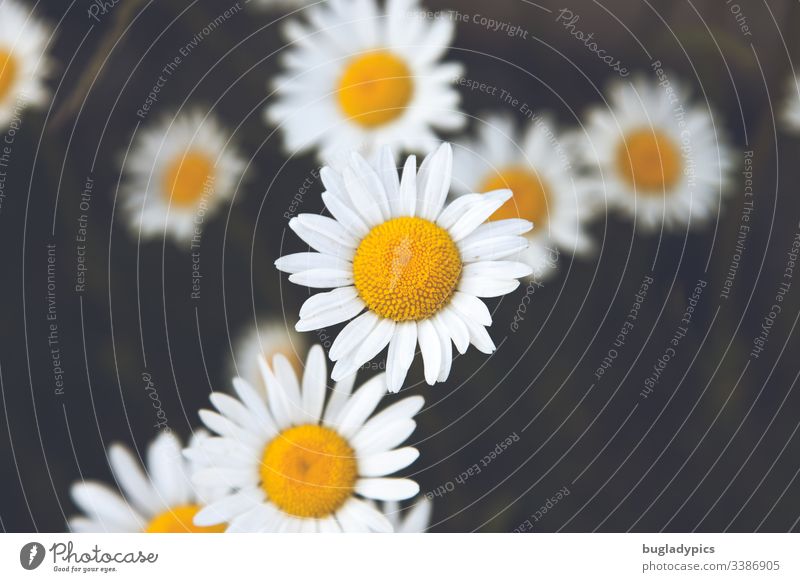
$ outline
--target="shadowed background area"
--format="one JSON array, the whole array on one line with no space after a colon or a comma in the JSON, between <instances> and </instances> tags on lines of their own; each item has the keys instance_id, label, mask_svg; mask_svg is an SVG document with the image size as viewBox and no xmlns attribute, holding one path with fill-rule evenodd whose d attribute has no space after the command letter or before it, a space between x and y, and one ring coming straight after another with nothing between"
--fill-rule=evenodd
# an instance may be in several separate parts
<instances>
[{"instance_id":1,"label":"shadowed background area","mask_svg":"<svg viewBox=\"0 0 800 582\"><path fill-rule=\"evenodd\" d=\"M730 136L734 151L733 180L718 221L692 233L638 234L626 219L609 213L590 227L599 249L595 257L578 261L562 255L559 273L541 286L524 284L501 301L488 300L495 318L490 332L500 350L489 358L472 349L455 361L447 383L425 387L418 357L402 393L423 395L427 402L410 443L422 452L409 472L434 501L433 531L724 531L783 531L800 529L800 456L797 333L800 281L789 287L759 357L750 354L775 301L799 227L800 140L783 133L776 113L786 94L791 58L799 58L800 3L786 0L765 2L573 0L567 8L580 19L574 24L633 71L652 77L649 65L657 60L714 111L716 124ZM286 157L280 135L262 119L268 83L281 69L280 10L265 11L244 5L212 33L193 43L197 33L234 3L207 0L185 3L126 0L93 19L86 13L91 3L48 1L38 3L36 12L58 26L50 50L58 65L49 82L55 93L51 110L27 112L14 136L0 220L4 281L0 291L4 325L0 326L0 527L6 531L64 531L66 517L77 512L68 494L70 483L85 477L111 481L105 447L116 440L136 447L140 455L160 430L147 377L152 381L170 428L184 439L200 424L197 414L212 390L230 390L233 342L246 328L273 316L292 328L308 290L288 283L272 264L280 255L305 249L286 226L293 213L323 210L314 154ZM501 88L518 102L460 86L466 113L505 112L525 123L524 104L536 112L550 111L564 129L577 127L586 108L605 99L604 87L616 74L557 20L563 4L515 0L431 2L431 10L455 8L464 16L448 59L464 62L467 78ZM136 127L194 105L215 111L251 162L234 201L205 223L202 237L200 299L192 299L192 255L169 241L138 241L130 234L115 203L121 162ZM735 255L744 201L746 152L751 152L754 202L749 231L727 299L721 296ZM679 326L699 280L706 282L685 336L650 393L645 384ZM192 47L143 121L137 114L163 68L188 45ZM622 347L613 344L645 278L652 278L635 325ZM85 228L85 287L77 292L79 234ZM520 27L513 35L483 25L483 17ZM358 376L364 380L382 366L380 359Z\"/></svg>"}]
</instances>

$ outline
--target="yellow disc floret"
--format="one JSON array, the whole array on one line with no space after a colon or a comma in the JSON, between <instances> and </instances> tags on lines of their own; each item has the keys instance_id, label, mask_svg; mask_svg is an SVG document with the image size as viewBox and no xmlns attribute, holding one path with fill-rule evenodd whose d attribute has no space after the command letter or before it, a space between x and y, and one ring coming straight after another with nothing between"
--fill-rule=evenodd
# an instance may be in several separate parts
<instances>
[{"instance_id":1,"label":"yellow disc floret","mask_svg":"<svg viewBox=\"0 0 800 582\"><path fill-rule=\"evenodd\" d=\"M447 231L430 221L416 217L403 217L390 220L373 228L361 242L356 252L353 264L354 284L360 296L371 310L381 317L399 321L418 321L428 318L447 305L457 285L461 272L462 264L458 248Z\"/></svg>"},{"instance_id":2,"label":"yellow disc floret","mask_svg":"<svg viewBox=\"0 0 800 582\"><path fill-rule=\"evenodd\" d=\"M308 424L286 429L273 439L265 449L260 472L262 486L271 502L284 512L301 518L322 518L332 515L352 496L358 474L356 457L354 451L347 441L335 431L321 426Z\"/></svg>"},{"instance_id":3,"label":"yellow disc floret","mask_svg":"<svg viewBox=\"0 0 800 582\"><path fill-rule=\"evenodd\" d=\"M400 117L412 99L414 87L411 71L405 62L388 51L375 51L352 59L347 65L339 81L337 97L340 106L347 118L358 124L368 128L372 128L386 124Z\"/></svg>"},{"instance_id":4,"label":"yellow disc floret","mask_svg":"<svg viewBox=\"0 0 800 582\"><path fill-rule=\"evenodd\" d=\"M548 215L548 194L546 186L538 174L531 168L526 168L522 166L511 166L496 173L484 181L479 191L488 192L500 189L510 189L514 195L491 216L491 220L498 220L514 218L522 218L532 222L538 229L546 222Z\"/></svg>"},{"instance_id":5,"label":"yellow disc floret","mask_svg":"<svg viewBox=\"0 0 800 582\"><path fill-rule=\"evenodd\" d=\"M200 510L200 506L191 504L173 507L157 515L153 518L145 529L145 533L221 533L225 531L227 525L223 524L206 527L194 526L193 519L196 513Z\"/></svg>"},{"instance_id":6,"label":"yellow disc floret","mask_svg":"<svg viewBox=\"0 0 800 582\"><path fill-rule=\"evenodd\" d=\"M619 145L616 153L617 163L619 170L627 182L638 191L645 194L662 194L676 185L680 177L682 169L681 155L678 144L670 137L652 129L641 129L628 134L623 142Z\"/></svg>"},{"instance_id":7,"label":"yellow disc floret","mask_svg":"<svg viewBox=\"0 0 800 582\"><path fill-rule=\"evenodd\" d=\"M184 155L177 156L168 166L163 178L164 182L163 186L165 194L172 204L181 207L193 206L198 203L205 193L209 192L213 189L214 167L214 161L207 155L202 153L189 151Z\"/></svg>"},{"instance_id":8,"label":"yellow disc floret","mask_svg":"<svg viewBox=\"0 0 800 582\"><path fill-rule=\"evenodd\" d=\"M9 93L18 76L18 64L12 53L4 49L0 49L0 99L5 99Z\"/></svg>"}]
</instances>

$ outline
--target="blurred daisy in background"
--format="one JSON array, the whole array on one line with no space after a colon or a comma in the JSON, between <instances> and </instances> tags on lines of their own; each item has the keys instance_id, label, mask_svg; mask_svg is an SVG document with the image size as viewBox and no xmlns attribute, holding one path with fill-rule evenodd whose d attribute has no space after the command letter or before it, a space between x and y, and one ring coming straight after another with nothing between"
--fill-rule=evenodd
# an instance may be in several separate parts
<instances>
[{"instance_id":1,"label":"blurred daisy in background","mask_svg":"<svg viewBox=\"0 0 800 582\"><path fill-rule=\"evenodd\" d=\"M48 41L52 33L50 27L35 18L30 9L14 0L4 0L0 5L0 127L6 127L26 107L42 107L49 101L50 93L45 84L45 78L51 67L49 59L45 52Z\"/></svg>"},{"instance_id":2,"label":"blurred daisy in background","mask_svg":"<svg viewBox=\"0 0 800 582\"><path fill-rule=\"evenodd\" d=\"M789 80L787 84L788 90L783 112L783 118L789 129L794 132L800 132L800 75L794 74Z\"/></svg>"},{"instance_id":3,"label":"blurred daisy in background","mask_svg":"<svg viewBox=\"0 0 800 582\"><path fill-rule=\"evenodd\" d=\"M213 116L196 110L171 117L164 117L160 122L141 130L135 137L123 169L122 195L124 199L122 206L132 232L145 238L168 235L187 246L224 201L231 199L241 178L246 162L229 142L230 136Z\"/></svg>"},{"instance_id":4,"label":"blurred daisy in background","mask_svg":"<svg viewBox=\"0 0 800 582\"><path fill-rule=\"evenodd\" d=\"M286 357L297 372L302 372L302 359L300 354L307 352L305 337L287 326L283 321L276 319L251 327L240 337L235 345L233 376L240 377L249 383L263 388L262 383L262 377L258 363L260 355L266 360L271 362L276 354L281 354Z\"/></svg>"},{"instance_id":5,"label":"blurred daisy in background","mask_svg":"<svg viewBox=\"0 0 800 582\"><path fill-rule=\"evenodd\" d=\"M533 223L534 229L528 236L531 245L519 258L532 267L534 276L538 279L553 273L561 250L574 254L585 254L592 249L591 241L584 231L584 223L594 215L590 192L593 185L586 180L576 176L567 150L554 130L554 125L548 118L536 116L523 134L516 130L517 122L509 116L490 115L482 116L476 139L463 141L454 149L453 188L461 194L509 189L514 195L491 216L490 220L521 218Z\"/></svg>"},{"instance_id":6,"label":"blurred daisy in background","mask_svg":"<svg viewBox=\"0 0 800 582\"><path fill-rule=\"evenodd\" d=\"M416 0L388 0L384 12L374 0L332 0L305 10L309 25L294 19L286 23L285 32L290 44L283 58L288 72L275 80L275 99L266 111L268 122L279 125L284 135L286 149L291 153L317 147L323 160L335 159L341 150L373 151L376 144L385 144L409 151L429 152L439 143L435 131L455 131L463 126L465 120L458 110L461 97L451 84L463 73L460 64L440 62L454 35L454 24L448 17L428 19Z\"/></svg>"},{"instance_id":7,"label":"blurred daisy in background","mask_svg":"<svg viewBox=\"0 0 800 582\"><path fill-rule=\"evenodd\" d=\"M617 208L634 219L637 225L647 232L663 228L699 227L718 214L732 162L730 149L725 140L723 128L713 122L711 113L706 107L691 104L676 81L670 79L668 87L661 87L655 82L639 78L631 82L616 81L609 86L610 109L598 106L589 111L585 126L587 134L580 150L582 157L592 171L596 172L596 192L604 194L609 206Z\"/></svg>"},{"instance_id":8,"label":"blurred daisy in background","mask_svg":"<svg viewBox=\"0 0 800 582\"><path fill-rule=\"evenodd\" d=\"M425 533L429 526L432 513L432 503L427 497L423 497L416 501L406 511L401 511L398 503L394 501L383 503L383 510L384 513L392 525L395 533Z\"/></svg>"},{"instance_id":9,"label":"blurred daisy in background","mask_svg":"<svg viewBox=\"0 0 800 582\"><path fill-rule=\"evenodd\" d=\"M221 496L225 491L217 487L192 487L189 475L199 467L184 459L180 442L172 434L162 433L149 445L147 453L147 473L143 471L137 458L122 444L110 445L108 456L114 478L122 490L124 498L114 489L100 482L86 481L72 485L71 497L86 516L70 518L69 528L76 533L116 532L175 533L212 533L224 531L224 526L203 528L193 525L193 518L202 505ZM197 431L191 441L191 446L197 446L209 436L203 431Z\"/></svg>"},{"instance_id":10,"label":"blurred daisy in background","mask_svg":"<svg viewBox=\"0 0 800 582\"><path fill-rule=\"evenodd\" d=\"M191 459L200 459L211 467L198 471L193 478L198 485L229 485L235 491L200 510L195 517L195 524L202 527L228 524L227 532L343 532L392 531L391 523L369 500L393 501L411 498L419 492L419 486L412 480L386 477L405 468L418 458L417 450L409 447L397 448L415 430L414 416L425 402L419 395L403 399L372 416L385 391L385 374L376 375L353 393L354 375L336 384L326 401L327 371L323 349L317 344L309 352L303 377L299 379L286 359L280 354L273 359L273 369L260 357L266 394L238 377L232 382L239 399L220 393L213 393L210 398L217 411L201 410L200 415L206 426L221 436L209 438L186 452Z\"/></svg>"},{"instance_id":11,"label":"blurred daisy in background","mask_svg":"<svg viewBox=\"0 0 800 582\"><path fill-rule=\"evenodd\" d=\"M336 364L331 375L335 381L346 378L388 346L387 368L388 388L395 393L401 388L419 343L424 363L424 375L428 384L444 381L449 375L452 358L451 340L462 355L471 343L483 353L491 353L496 349L486 329L492 322L491 314L479 297L498 297L513 291L519 284L517 279L531 274L531 268L517 260L529 244L523 235L533 227L526 219L508 219L482 224L513 196L509 190L462 196L445 206L451 182L453 158L451 145L443 144L425 159L417 172L416 156L408 157L400 180L391 150L382 148L371 164L356 152L341 173L325 166L320 174L326 190L321 197L334 218L304 213L290 221L289 226L317 252L291 254L276 261L277 268L291 274L290 281L313 288L336 288L310 297L300 309L298 331L311 331L351 320L335 339L328 354Z\"/></svg>"}]
</instances>

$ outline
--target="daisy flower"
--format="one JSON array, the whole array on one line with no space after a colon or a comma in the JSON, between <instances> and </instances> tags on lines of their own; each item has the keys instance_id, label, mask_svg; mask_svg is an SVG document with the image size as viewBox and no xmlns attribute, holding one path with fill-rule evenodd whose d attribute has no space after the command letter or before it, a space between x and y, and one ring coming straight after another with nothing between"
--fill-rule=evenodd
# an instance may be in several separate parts
<instances>
[{"instance_id":1,"label":"daisy flower","mask_svg":"<svg viewBox=\"0 0 800 582\"><path fill-rule=\"evenodd\" d=\"M29 9L15 0L4 0L0 5L0 127L7 126L22 109L27 106L40 107L46 104L50 95L44 79L50 68L50 63L45 51L52 32L49 27L34 17Z\"/></svg>"},{"instance_id":2,"label":"daisy flower","mask_svg":"<svg viewBox=\"0 0 800 582\"><path fill-rule=\"evenodd\" d=\"M586 254L593 246L584 231L584 222L594 214L586 202L590 197L592 183L575 177L568 151L554 130L554 125L547 117L536 116L524 134L517 134L515 121L509 116L487 115L479 129L477 139L465 141L455 150L453 171L454 188L463 194L508 188L514 196L492 215L491 220L523 218L533 223L536 229L529 234L530 246L520 258L531 266L537 279L542 278L555 271L557 257L562 249L572 254Z\"/></svg>"},{"instance_id":3,"label":"daisy flower","mask_svg":"<svg viewBox=\"0 0 800 582\"><path fill-rule=\"evenodd\" d=\"M788 88L788 93L784 107L783 118L789 129L794 132L800 132L800 75L794 75L789 79Z\"/></svg>"},{"instance_id":4,"label":"daisy flower","mask_svg":"<svg viewBox=\"0 0 800 582\"><path fill-rule=\"evenodd\" d=\"M392 531L390 521L371 504L370 500L392 501L411 498L419 492L418 484L408 479L386 477L412 464L419 454L411 447L396 448L413 432L416 424L412 418L425 403L420 396L406 398L371 416L385 392L385 374L376 376L352 393L354 375L339 382L326 398L327 369L323 349L317 344L309 352L303 377L300 381L284 356L275 355L272 368L260 357L266 392L258 390L239 377L232 382L239 399L220 393L213 393L210 400L218 412L200 410L200 416L207 427L219 434L187 450L187 456L207 463L211 467L195 473L194 480L198 485L223 484L232 488L232 493L203 508L194 518L200 528L228 523L227 532L331 532Z\"/></svg>"},{"instance_id":5,"label":"daisy flower","mask_svg":"<svg viewBox=\"0 0 800 582\"><path fill-rule=\"evenodd\" d=\"M222 202L232 198L245 167L245 161L230 143L230 137L216 119L197 110L172 117L164 117L159 123L141 130L127 157L122 188L123 206L131 231L144 237L155 237L170 234L176 241L189 245L199 236L203 225L218 209Z\"/></svg>"},{"instance_id":6,"label":"daisy flower","mask_svg":"<svg viewBox=\"0 0 800 582\"><path fill-rule=\"evenodd\" d=\"M267 361L271 361L275 355L281 354L287 358L299 373L302 369L300 353L305 353L306 349L305 337L286 327L283 321L269 320L262 324L249 329L239 339L235 347L233 376L238 376L253 385L261 386L262 380L261 373L258 364L259 356L263 356Z\"/></svg>"},{"instance_id":7,"label":"daisy flower","mask_svg":"<svg viewBox=\"0 0 800 582\"><path fill-rule=\"evenodd\" d=\"M470 343L485 354L493 353L495 346L485 328L492 324L491 313L479 297L498 297L513 291L519 284L517 279L531 274L531 267L508 258L518 256L529 244L521 235L533 228L530 222L522 219L508 219L482 224L513 196L509 189L463 196L445 206L450 186L453 160L451 145L443 144L425 159L417 172L415 156L408 157L400 180L391 151L384 147L371 164L356 152L341 173L327 167L320 172L326 190L321 197L334 218L305 214L293 218L288 225L317 252L292 254L276 261L277 268L291 274L290 281L311 287L335 289L309 298L301 308L297 331L310 331L351 320L332 342L329 355L336 364L331 375L335 381L348 376L388 347L387 372L390 391L400 390L419 344L424 362L424 376L429 385L448 379L452 357L451 340L462 355Z\"/></svg>"},{"instance_id":8,"label":"daisy flower","mask_svg":"<svg viewBox=\"0 0 800 582\"><path fill-rule=\"evenodd\" d=\"M686 226L697 227L717 214L731 164L731 153L719 128L714 126L709 109L685 101L686 95L675 81L670 81L669 90L639 77L631 83L619 81L610 86L610 111L598 106L589 112L586 127L587 137L581 149L582 156L592 170L599 170L596 180L598 192L604 192L609 206L616 207L633 218L638 226L646 230Z\"/></svg>"},{"instance_id":9,"label":"daisy flower","mask_svg":"<svg viewBox=\"0 0 800 582\"><path fill-rule=\"evenodd\" d=\"M383 512L392 525L395 533L425 533L429 527L432 510L432 503L427 497L423 497L418 500L408 509L404 512L401 511L399 505L396 501L385 502L383 505Z\"/></svg>"},{"instance_id":10,"label":"daisy flower","mask_svg":"<svg viewBox=\"0 0 800 582\"><path fill-rule=\"evenodd\" d=\"M71 495L77 506L84 512L85 516L71 518L69 524L71 531L79 533L119 532L172 533L212 533L224 531L224 526L198 527L193 524L193 517L204 504L222 495L224 491L218 487L193 487L190 482L190 474L199 468L195 463L184 460L179 440L170 433L162 433L148 446L146 474L135 457L125 445L113 444L109 449L109 461L114 478L121 488L124 498L114 489L100 482L88 481L73 484ZM203 431L198 431L191 440L192 445L197 446L210 437Z\"/></svg>"},{"instance_id":11,"label":"daisy flower","mask_svg":"<svg viewBox=\"0 0 800 582\"><path fill-rule=\"evenodd\" d=\"M285 33L291 45L283 57L288 72L275 80L275 102L265 110L268 122L279 125L284 134L286 150L293 152L319 147L322 159L330 159L342 150L372 151L377 143L386 144L410 151L430 152L439 142L434 131L453 131L463 126L465 120L458 110L461 97L451 85L463 72L460 64L439 62L453 38L454 24L449 18L426 19L417 0L387 0L385 11L378 8L376 0L331 0L305 10L309 25L293 19L286 24Z\"/></svg>"}]
</instances>

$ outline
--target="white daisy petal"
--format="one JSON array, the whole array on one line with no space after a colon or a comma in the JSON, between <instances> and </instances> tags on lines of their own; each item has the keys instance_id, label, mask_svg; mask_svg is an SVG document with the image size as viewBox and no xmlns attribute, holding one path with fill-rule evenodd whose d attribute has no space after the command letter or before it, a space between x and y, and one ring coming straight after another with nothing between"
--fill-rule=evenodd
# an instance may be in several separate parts
<instances>
[{"instance_id":1,"label":"white daisy petal","mask_svg":"<svg viewBox=\"0 0 800 582\"><path fill-rule=\"evenodd\" d=\"M453 294L450 305L465 318L469 318L474 321L483 326L490 326L492 322L491 314L483 301L472 295L458 291Z\"/></svg>"},{"instance_id":2,"label":"white daisy petal","mask_svg":"<svg viewBox=\"0 0 800 582\"><path fill-rule=\"evenodd\" d=\"M368 531L380 533L391 533L393 528L390 522L383 514L373 507L366 503L356 498L351 498L340 511L340 513L346 513L350 515L353 521L358 521L362 523Z\"/></svg>"},{"instance_id":3,"label":"white daisy petal","mask_svg":"<svg viewBox=\"0 0 800 582\"><path fill-rule=\"evenodd\" d=\"M263 358L259 358L259 364L265 384L267 388L267 397L269 404L270 410L279 428L284 428L292 423L295 411L292 406L292 401L287 395L284 388L279 381Z\"/></svg>"},{"instance_id":4,"label":"white daisy petal","mask_svg":"<svg viewBox=\"0 0 800 582\"><path fill-rule=\"evenodd\" d=\"M398 533L423 533L428 529L432 514L433 504L427 497L421 497L407 513L402 523L394 530Z\"/></svg>"},{"instance_id":5,"label":"white daisy petal","mask_svg":"<svg viewBox=\"0 0 800 582\"><path fill-rule=\"evenodd\" d=\"M182 505L188 503L190 496L189 483L183 470L183 458L180 443L176 437L170 433L161 433L149 446L147 454L147 462L151 480L156 491L167 506Z\"/></svg>"},{"instance_id":6,"label":"white daisy petal","mask_svg":"<svg viewBox=\"0 0 800 582\"><path fill-rule=\"evenodd\" d=\"M222 498L200 509L194 516L193 521L196 526L205 527L216 525L229 522L235 517L254 505L259 503L264 499L263 491L255 488L247 488Z\"/></svg>"},{"instance_id":7,"label":"white daisy petal","mask_svg":"<svg viewBox=\"0 0 800 582\"><path fill-rule=\"evenodd\" d=\"M139 462L132 454L128 448L116 442L109 447L109 460L112 471L127 499L140 513L147 515L155 514L163 508L163 503L158 500L157 495L147 477L142 470Z\"/></svg>"},{"instance_id":8,"label":"white daisy petal","mask_svg":"<svg viewBox=\"0 0 800 582\"><path fill-rule=\"evenodd\" d=\"M391 340L387 357L387 381L389 391L395 393L399 391L405 380L408 371L413 361L417 343L417 326L416 322L402 322L397 325L397 330Z\"/></svg>"},{"instance_id":9,"label":"white daisy petal","mask_svg":"<svg viewBox=\"0 0 800 582\"><path fill-rule=\"evenodd\" d=\"M347 404L355 382L356 374L354 373L344 378L335 384L324 414L323 423L330 427L338 417L343 407Z\"/></svg>"},{"instance_id":10,"label":"white daisy petal","mask_svg":"<svg viewBox=\"0 0 800 582\"><path fill-rule=\"evenodd\" d=\"M524 263L516 261L485 261L465 265L462 271L462 277L480 277L498 279L518 279L530 275L532 271L531 267Z\"/></svg>"},{"instance_id":11,"label":"white daisy petal","mask_svg":"<svg viewBox=\"0 0 800 582\"><path fill-rule=\"evenodd\" d=\"M459 353L463 355L468 348L470 341L470 334L468 328L461 318L451 307L442 310L438 315L446 325L450 337Z\"/></svg>"},{"instance_id":12,"label":"white daisy petal","mask_svg":"<svg viewBox=\"0 0 800 582\"><path fill-rule=\"evenodd\" d=\"M333 240L340 245L351 248L355 248L358 244L358 240L352 235L342 225L339 221L323 216L312 214L301 214L294 219L296 233L298 228L306 229L310 231L314 231Z\"/></svg>"},{"instance_id":13,"label":"white daisy petal","mask_svg":"<svg viewBox=\"0 0 800 582\"><path fill-rule=\"evenodd\" d=\"M423 162L418 178L418 194L421 198L421 202L419 216L431 221L435 221L441 211L449 191L452 172L453 153L450 143L444 143Z\"/></svg>"},{"instance_id":14,"label":"white daisy petal","mask_svg":"<svg viewBox=\"0 0 800 582\"><path fill-rule=\"evenodd\" d=\"M375 166L384 185L389 204L390 216L400 216L402 209L400 194L400 181L395 161L395 157L391 147L385 145L379 149Z\"/></svg>"},{"instance_id":15,"label":"white daisy petal","mask_svg":"<svg viewBox=\"0 0 800 582\"><path fill-rule=\"evenodd\" d=\"M318 313L311 316L301 318L294 328L298 331L310 331L336 325L356 316L364 309L364 305L360 301L354 300L343 304L337 309L331 309L327 311Z\"/></svg>"},{"instance_id":16,"label":"white daisy petal","mask_svg":"<svg viewBox=\"0 0 800 582\"><path fill-rule=\"evenodd\" d=\"M335 422L338 432L345 437L348 438L355 434L363 425L366 419L370 416L377 406L381 398L386 393L385 374L380 374L371 379L355 392L348 402L343 408Z\"/></svg>"},{"instance_id":17,"label":"white daisy petal","mask_svg":"<svg viewBox=\"0 0 800 582\"><path fill-rule=\"evenodd\" d=\"M419 457L419 452L410 446L398 449L378 453L359 459L359 474L365 477L383 477L394 473L411 465Z\"/></svg>"},{"instance_id":18,"label":"white daisy petal","mask_svg":"<svg viewBox=\"0 0 800 582\"><path fill-rule=\"evenodd\" d=\"M419 343L424 363L424 373L426 382L431 386L435 383L439 375L442 355L441 346L437 332L431 320L424 320L419 322L417 326Z\"/></svg>"},{"instance_id":19,"label":"white daisy petal","mask_svg":"<svg viewBox=\"0 0 800 582\"><path fill-rule=\"evenodd\" d=\"M259 420L264 425L266 425L268 432L272 433L276 431L275 422L267 407L262 396L258 394L252 386L241 378L234 378L233 385L236 393L242 401L248 408Z\"/></svg>"},{"instance_id":20,"label":"white daisy petal","mask_svg":"<svg viewBox=\"0 0 800 582\"><path fill-rule=\"evenodd\" d=\"M397 216L415 216L417 201L416 156L411 155L407 159L404 166L400 188L400 202Z\"/></svg>"},{"instance_id":21,"label":"white daisy petal","mask_svg":"<svg viewBox=\"0 0 800 582\"><path fill-rule=\"evenodd\" d=\"M366 498L386 501L389 500L403 500L413 497L419 493L419 486L415 482L408 479L380 478L359 479L356 488L356 492Z\"/></svg>"},{"instance_id":22,"label":"white daisy petal","mask_svg":"<svg viewBox=\"0 0 800 582\"><path fill-rule=\"evenodd\" d=\"M371 311L367 311L360 315L345 326L336 338L330 348L329 356L332 361L337 361L354 350L363 343L365 339L379 323L380 318Z\"/></svg>"},{"instance_id":23,"label":"white daisy petal","mask_svg":"<svg viewBox=\"0 0 800 582\"><path fill-rule=\"evenodd\" d=\"M492 261L506 258L512 256L517 255L527 248L529 244L527 240L518 236L501 236L495 238L473 241L467 238L459 245L462 258L465 262L482 261Z\"/></svg>"},{"instance_id":24,"label":"white daisy petal","mask_svg":"<svg viewBox=\"0 0 800 582\"><path fill-rule=\"evenodd\" d=\"M393 335L396 325L394 321L386 319L381 319L368 335L364 339L363 343L358 346L346 359L340 359L337 363L332 374L332 378L338 381L342 377L351 373L359 366L371 360L387 346Z\"/></svg>"},{"instance_id":25,"label":"white daisy petal","mask_svg":"<svg viewBox=\"0 0 800 582\"><path fill-rule=\"evenodd\" d=\"M144 526L145 522L144 518L132 509L116 492L106 485L96 482L89 481L73 485L70 491L72 499L81 510L94 520L110 527L117 527L123 530L135 531Z\"/></svg>"},{"instance_id":26,"label":"white daisy petal","mask_svg":"<svg viewBox=\"0 0 800 582\"><path fill-rule=\"evenodd\" d=\"M321 346L315 345L309 352L303 377L302 388L303 408L306 418L309 422L317 423L321 418L327 384L327 370L324 353Z\"/></svg>"},{"instance_id":27,"label":"white daisy petal","mask_svg":"<svg viewBox=\"0 0 800 582\"><path fill-rule=\"evenodd\" d=\"M414 431L416 427L416 421L409 419L399 419L377 427L367 427L368 422L363 429L351 440L353 446L359 455L367 455L386 451L392 449L407 440Z\"/></svg>"},{"instance_id":28,"label":"white daisy petal","mask_svg":"<svg viewBox=\"0 0 800 582\"><path fill-rule=\"evenodd\" d=\"M364 220L368 227L373 227L384 220L381 207L378 201L374 199L365 182L349 166L344 169L344 180L354 208Z\"/></svg>"},{"instance_id":29,"label":"white daisy petal","mask_svg":"<svg viewBox=\"0 0 800 582\"><path fill-rule=\"evenodd\" d=\"M480 204L475 204L462 215L449 230L454 241L458 242L474 232L477 227L483 223L509 199L510 199L512 194L510 190L500 190L484 194Z\"/></svg>"},{"instance_id":30,"label":"white daisy petal","mask_svg":"<svg viewBox=\"0 0 800 582\"><path fill-rule=\"evenodd\" d=\"M274 531L275 526L279 518L277 510L269 504L265 503L250 506L245 512L241 513L231 520L226 530L226 533L253 533L269 531Z\"/></svg>"},{"instance_id":31,"label":"white daisy petal","mask_svg":"<svg viewBox=\"0 0 800 582\"><path fill-rule=\"evenodd\" d=\"M519 287L520 282L515 279L495 279L483 277L462 277L458 286L458 290L464 294L488 298L502 296L512 292Z\"/></svg>"},{"instance_id":32,"label":"white daisy petal","mask_svg":"<svg viewBox=\"0 0 800 582\"><path fill-rule=\"evenodd\" d=\"M332 269L345 270L353 267L348 261L326 254L311 252L303 252L287 255L275 261L276 268L284 272L292 274L307 271L322 269Z\"/></svg>"},{"instance_id":33,"label":"white daisy petal","mask_svg":"<svg viewBox=\"0 0 800 582\"><path fill-rule=\"evenodd\" d=\"M307 299L299 311L299 315L301 319L320 315L333 310L341 309L345 309L353 303L357 303L363 307L363 302L361 302L354 286L338 288L326 293L319 293Z\"/></svg>"},{"instance_id":34,"label":"white daisy petal","mask_svg":"<svg viewBox=\"0 0 800 582\"><path fill-rule=\"evenodd\" d=\"M206 425L207 428L222 436L227 437L235 441L240 442L249 447L257 447L261 441L257 436L249 433L227 418L212 411L206 410L200 410L198 413L202 422Z\"/></svg>"},{"instance_id":35,"label":"white daisy petal","mask_svg":"<svg viewBox=\"0 0 800 582\"><path fill-rule=\"evenodd\" d=\"M302 399L299 380L295 369L290 361L283 354L279 353L273 357L273 364L272 369L282 389L282 393L286 398L293 422L301 422L304 416L302 408Z\"/></svg>"},{"instance_id":36,"label":"white daisy petal","mask_svg":"<svg viewBox=\"0 0 800 582\"><path fill-rule=\"evenodd\" d=\"M336 518L341 528L344 533L366 533L369 531L366 523L359 519L357 514L355 513L346 504L336 513Z\"/></svg>"},{"instance_id":37,"label":"white daisy petal","mask_svg":"<svg viewBox=\"0 0 800 582\"><path fill-rule=\"evenodd\" d=\"M351 153L351 166L359 178L359 183L370 193L373 200L377 205L382 215L383 220L391 219L391 214L388 197L382 180L366 160L356 152Z\"/></svg>"},{"instance_id":38,"label":"white daisy petal","mask_svg":"<svg viewBox=\"0 0 800 582\"><path fill-rule=\"evenodd\" d=\"M469 330L470 338L470 343L483 353L490 354L494 352L496 348L492 340L484 326L474 321L473 319L465 317L462 320Z\"/></svg>"},{"instance_id":39,"label":"white daisy petal","mask_svg":"<svg viewBox=\"0 0 800 582\"><path fill-rule=\"evenodd\" d=\"M210 401L219 412L242 428L253 432L263 437L267 437L268 433L264 429L264 425L260 423L240 401L226 394L218 392L213 392L209 397Z\"/></svg>"},{"instance_id":40,"label":"white daisy petal","mask_svg":"<svg viewBox=\"0 0 800 582\"><path fill-rule=\"evenodd\" d=\"M305 242L316 251L348 261L352 260L355 251L353 247L342 244L326 234L321 233L306 226L295 217L289 223L290 228Z\"/></svg>"},{"instance_id":41,"label":"white daisy petal","mask_svg":"<svg viewBox=\"0 0 800 582\"><path fill-rule=\"evenodd\" d=\"M442 356L437 381L442 382L446 381L450 373L452 362L452 348L451 339L448 331L439 314L430 319L436 330L439 341Z\"/></svg>"},{"instance_id":42,"label":"white daisy petal","mask_svg":"<svg viewBox=\"0 0 800 582\"><path fill-rule=\"evenodd\" d=\"M319 522L319 529L320 533L341 533L342 530L339 524L335 518L328 518L326 519L321 519Z\"/></svg>"},{"instance_id":43,"label":"white daisy petal","mask_svg":"<svg viewBox=\"0 0 800 582\"><path fill-rule=\"evenodd\" d=\"M338 222L354 236L362 238L369 232L369 228L361 217L356 212L352 210L346 201L328 192L325 192L321 195L326 207Z\"/></svg>"},{"instance_id":44,"label":"white daisy petal","mask_svg":"<svg viewBox=\"0 0 800 582\"><path fill-rule=\"evenodd\" d=\"M352 268L346 269L317 269L291 274L289 280L293 283L313 288L334 288L352 285L353 281Z\"/></svg>"}]
</instances>

